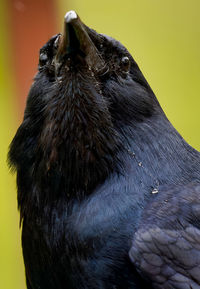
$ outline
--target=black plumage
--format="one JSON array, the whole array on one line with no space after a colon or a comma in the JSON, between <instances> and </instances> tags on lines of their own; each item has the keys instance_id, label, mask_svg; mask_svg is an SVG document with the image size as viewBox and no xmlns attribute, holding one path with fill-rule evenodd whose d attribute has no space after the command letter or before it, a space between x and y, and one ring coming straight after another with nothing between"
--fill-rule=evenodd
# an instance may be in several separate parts
<instances>
[{"instance_id":1,"label":"black plumage","mask_svg":"<svg viewBox=\"0 0 200 289\"><path fill-rule=\"evenodd\" d=\"M167 119L154 94L129 52L117 41L107 36L99 34L82 23L74 11L69 11L65 17L64 32L53 37L41 48L38 72L29 93L23 121L11 143L9 155L10 164L17 172L18 202L22 225L22 244L28 289L99 288L105 289L140 288L200 288L200 246L199 242L200 162L200 154L187 144Z\"/></svg>"}]
</instances>

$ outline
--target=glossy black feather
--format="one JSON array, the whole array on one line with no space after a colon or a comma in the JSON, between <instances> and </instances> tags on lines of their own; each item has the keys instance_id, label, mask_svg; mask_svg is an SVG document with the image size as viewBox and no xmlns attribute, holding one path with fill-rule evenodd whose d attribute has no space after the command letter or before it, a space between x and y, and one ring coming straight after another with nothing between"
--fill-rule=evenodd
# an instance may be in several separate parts
<instances>
[{"instance_id":1,"label":"glossy black feather","mask_svg":"<svg viewBox=\"0 0 200 289\"><path fill-rule=\"evenodd\" d=\"M200 185L195 185L192 183L184 186L167 187L163 189L156 199L152 203L150 207L145 210L138 229L134 237L134 240L129 254L132 261L136 266L139 272L151 280L154 288L164 289L171 288L183 289L188 288L200 288L200 199Z\"/></svg>"},{"instance_id":2,"label":"glossy black feather","mask_svg":"<svg viewBox=\"0 0 200 289\"><path fill-rule=\"evenodd\" d=\"M107 66L107 70L102 73L97 73L87 66L83 55L66 55L58 66L55 61L57 46L57 35L42 48L38 73L30 90L23 121L12 142L9 154L10 165L17 170L18 202L22 223L22 242L28 289L99 288L105 289L136 288L152 288L151 278L146 278L147 274L138 269L138 265L129 259L129 251L139 224L142 216L152 202L157 202L156 194L151 193L156 189L161 195L163 185L179 186L177 198L181 198L182 186L192 182L196 184L200 182L200 154L188 145L168 121L157 100L134 60L125 48L117 41L111 38L97 33L86 26L87 32ZM130 70L123 66L123 57L128 57L130 61ZM173 201L172 205L176 211L177 202Z\"/></svg>"}]
</instances>

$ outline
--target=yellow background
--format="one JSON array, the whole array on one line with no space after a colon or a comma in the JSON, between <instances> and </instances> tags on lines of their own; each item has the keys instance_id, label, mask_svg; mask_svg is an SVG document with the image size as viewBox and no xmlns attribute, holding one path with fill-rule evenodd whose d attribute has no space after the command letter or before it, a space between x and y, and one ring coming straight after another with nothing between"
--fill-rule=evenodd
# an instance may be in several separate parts
<instances>
[{"instance_id":1,"label":"yellow background","mask_svg":"<svg viewBox=\"0 0 200 289\"><path fill-rule=\"evenodd\" d=\"M86 24L99 32L107 34L121 41L128 49L136 60L159 100L170 121L188 142L197 149L200 149L200 137L199 133L200 121L199 115L200 93L200 0L126 0L122 1L112 0L103 0L99 1L91 0L58 0L57 5L57 19L61 32L64 13L68 10L75 9ZM7 23L6 9L4 1L0 1L0 33L1 37L0 54L0 289L25 289L24 272L20 243L19 220L19 215L17 211L15 184L15 177L9 174L6 162L6 156L9 144L19 123L14 101L15 88L12 80L13 76L11 60L8 64L5 60L10 48L5 46L9 39L4 29Z\"/></svg>"}]
</instances>

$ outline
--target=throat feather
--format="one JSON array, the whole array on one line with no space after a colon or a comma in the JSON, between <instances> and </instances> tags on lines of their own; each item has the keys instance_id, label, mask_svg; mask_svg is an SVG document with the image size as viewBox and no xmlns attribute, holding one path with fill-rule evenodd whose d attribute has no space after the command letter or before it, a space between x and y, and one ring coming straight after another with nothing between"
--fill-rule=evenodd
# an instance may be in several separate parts
<instances>
[{"instance_id":1,"label":"throat feather","mask_svg":"<svg viewBox=\"0 0 200 289\"><path fill-rule=\"evenodd\" d=\"M72 179L82 179L83 185L90 183L92 179L101 179L107 175L116 167L116 162L115 158L118 150L118 140L117 135L113 127L108 108L108 103L98 92L95 87L86 83L81 83L77 80L75 85L62 86L58 88L58 93L50 99L46 108L46 116L40 140L40 145L42 150L44 170L48 173L50 171L56 170Z\"/></svg>"}]
</instances>

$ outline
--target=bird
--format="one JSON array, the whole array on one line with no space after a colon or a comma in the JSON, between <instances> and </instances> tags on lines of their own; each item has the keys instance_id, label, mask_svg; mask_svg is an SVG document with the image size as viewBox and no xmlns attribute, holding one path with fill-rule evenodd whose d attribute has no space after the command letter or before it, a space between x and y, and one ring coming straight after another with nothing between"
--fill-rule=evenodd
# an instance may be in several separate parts
<instances>
[{"instance_id":1,"label":"bird","mask_svg":"<svg viewBox=\"0 0 200 289\"><path fill-rule=\"evenodd\" d=\"M54 36L40 49L38 71L29 92L23 120L10 145L8 157L10 166L17 174L17 194L22 230L22 245L27 289L126 289L178 288L183 289L200 288L200 153L189 145L171 124L161 107L153 91L128 50L118 41L106 35L98 33L84 24L75 11L70 11L65 14L63 32Z\"/></svg>"}]
</instances>

